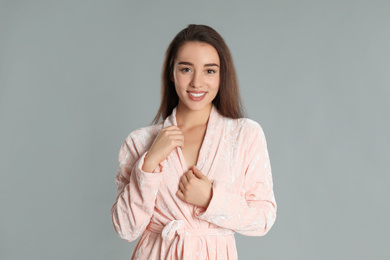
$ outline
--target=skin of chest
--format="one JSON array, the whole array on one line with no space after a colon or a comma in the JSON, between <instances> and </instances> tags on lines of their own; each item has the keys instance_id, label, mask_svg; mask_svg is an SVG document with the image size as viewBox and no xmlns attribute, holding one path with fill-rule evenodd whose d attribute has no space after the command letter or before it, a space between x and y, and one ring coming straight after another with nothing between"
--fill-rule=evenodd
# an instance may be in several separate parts
<instances>
[{"instance_id":1,"label":"skin of chest","mask_svg":"<svg viewBox=\"0 0 390 260\"><path fill-rule=\"evenodd\" d=\"M183 155L186 162L188 169L192 168L196 164L199 154L203 141L206 131L206 126L199 126L189 129L185 130L181 130L184 136L184 146L182 149Z\"/></svg>"}]
</instances>

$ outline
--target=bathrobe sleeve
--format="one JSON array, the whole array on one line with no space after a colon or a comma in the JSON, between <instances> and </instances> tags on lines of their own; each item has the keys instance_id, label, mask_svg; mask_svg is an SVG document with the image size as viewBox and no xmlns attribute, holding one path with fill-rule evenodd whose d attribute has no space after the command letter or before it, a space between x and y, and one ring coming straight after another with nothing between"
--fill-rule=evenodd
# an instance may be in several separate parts
<instances>
[{"instance_id":1,"label":"bathrobe sleeve","mask_svg":"<svg viewBox=\"0 0 390 260\"><path fill-rule=\"evenodd\" d=\"M252 140L246 144L249 148L246 152L247 161L242 172L245 174L243 184L239 191L226 182L215 180L213 183L213 193L212 198L207 209L196 208L195 215L200 218L221 227L230 229L247 236L261 236L266 234L270 229L274 223L276 218L276 204L273 191L273 184L270 163L265 136L260 126L256 122L254 129L245 133L252 137L248 140Z\"/></svg>"},{"instance_id":2,"label":"bathrobe sleeve","mask_svg":"<svg viewBox=\"0 0 390 260\"><path fill-rule=\"evenodd\" d=\"M158 188L162 179L162 164L152 173L144 172L142 168L147 152L139 153L144 149L137 149L133 139L130 135L120 147L118 171L116 177L116 183L118 190L117 198L111 209L111 213L113 225L116 232L121 238L127 241L133 241L141 235L149 223L154 210L155 202Z\"/></svg>"}]
</instances>

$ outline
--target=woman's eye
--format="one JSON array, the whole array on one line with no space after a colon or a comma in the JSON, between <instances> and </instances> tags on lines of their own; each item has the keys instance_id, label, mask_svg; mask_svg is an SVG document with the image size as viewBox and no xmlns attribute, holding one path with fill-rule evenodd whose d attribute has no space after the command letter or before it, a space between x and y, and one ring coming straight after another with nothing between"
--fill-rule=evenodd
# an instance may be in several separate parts
<instances>
[{"instance_id":1,"label":"woman's eye","mask_svg":"<svg viewBox=\"0 0 390 260\"><path fill-rule=\"evenodd\" d=\"M183 72L189 72L192 70L189 68L184 68L180 70Z\"/></svg>"},{"instance_id":2,"label":"woman's eye","mask_svg":"<svg viewBox=\"0 0 390 260\"><path fill-rule=\"evenodd\" d=\"M207 71L208 74L212 74L215 73L215 70L209 69Z\"/></svg>"}]
</instances>

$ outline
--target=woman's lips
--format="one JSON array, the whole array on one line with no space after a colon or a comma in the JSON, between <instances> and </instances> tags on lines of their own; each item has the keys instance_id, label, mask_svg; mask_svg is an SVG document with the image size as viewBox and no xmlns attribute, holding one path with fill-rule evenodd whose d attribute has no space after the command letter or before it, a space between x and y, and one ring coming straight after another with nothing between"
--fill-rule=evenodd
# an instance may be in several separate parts
<instances>
[{"instance_id":1,"label":"woman's lips","mask_svg":"<svg viewBox=\"0 0 390 260\"><path fill-rule=\"evenodd\" d=\"M187 91L189 98L194 101L199 101L203 100L203 99L206 95L207 92L201 92Z\"/></svg>"}]
</instances>

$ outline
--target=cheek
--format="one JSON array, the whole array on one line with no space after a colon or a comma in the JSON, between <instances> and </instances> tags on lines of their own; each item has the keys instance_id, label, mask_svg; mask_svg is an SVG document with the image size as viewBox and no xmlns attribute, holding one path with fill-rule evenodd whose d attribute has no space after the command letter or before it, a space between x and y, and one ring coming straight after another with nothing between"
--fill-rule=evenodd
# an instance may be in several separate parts
<instances>
[{"instance_id":1,"label":"cheek","mask_svg":"<svg viewBox=\"0 0 390 260\"><path fill-rule=\"evenodd\" d=\"M186 85L188 81L185 76L181 75L180 76L176 76L175 80L174 82L176 87L178 88L185 87L185 85Z\"/></svg>"},{"instance_id":2,"label":"cheek","mask_svg":"<svg viewBox=\"0 0 390 260\"><path fill-rule=\"evenodd\" d=\"M213 79L212 85L214 90L217 91L219 90L220 80L219 78L214 78L216 79Z\"/></svg>"}]
</instances>

